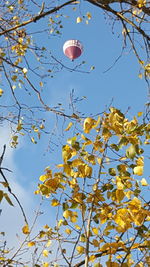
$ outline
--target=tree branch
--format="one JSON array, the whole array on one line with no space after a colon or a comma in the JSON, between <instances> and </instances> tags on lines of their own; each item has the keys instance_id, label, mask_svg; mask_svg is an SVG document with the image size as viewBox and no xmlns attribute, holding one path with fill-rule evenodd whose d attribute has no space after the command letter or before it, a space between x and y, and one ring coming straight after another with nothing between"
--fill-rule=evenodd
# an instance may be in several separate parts
<instances>
[{"instance_id":1,"label":"tree branch","mask_svg":"<svg viewBox=\"0 0 150 267\"><path fill-rule=\"evenodd\" d=\"M14 197L18 204L21 210L26 224L28 224L28 222L23 208L20 202L17 197L12 191L6 178L2 170L3 168L1 166L4 156L6 149L6 145L4 145L2 154L0 158L0 173L4 180L7 185L8 192Z\"/></svg>"},{"instance_id":2,"label":"tree branch","mask_svg":"<svg viewBox=\"0 0 150 267\"><path fill-rule=\"evenodd\" d=\"M72 4L77 4L77 1L75 0L71 0L61 5L50 10L46 12L42 12L42 13L35 16L29 20L25 21L20 24L13 27L5 30L0 33L0 37L1 36L9 32L13 31L17 29L25 26L31 23L36 22L42 18L44 18L46 16L56 12L64 7L69 5Z\"/></svg>"},{"instance_id":3,"label":"tree branch","mask_svg":"<svg viewBox=\"0 0 150 267\"><path fill-rule=\"evenodd\" d=\"M120 19L125 21L126 22L136 29L139 33L149 41L150 41L150 39L149 35L148 35L139 27L132 21L127 18L121 14L121 12L116 11L109 6L107 2L106 3L106 4L99 2L97 2L93 0L85 0L88 2L96 6L109 12L110 12L116 16Z\"/></svg>"},{"instance_id":4,"label":"tree branch","mask_svg":"<svg viewBox=\"0 0 150 267\"><path fill-rule=\"evenodd\" d=\"M108 255L109 250L107 248L106 250L96 254L94 254L95 258L100 258L100 257ZM74 265L73 267L79 267L85 264L85 260L82 260L81 262ZM115 251L117 252L121 252L126 250L124 248L120 248ZM142 247L142 245L138 247L140 249L148 248L148 246L144 246L144 244ZM137 248L133 248L133 250L136 249L137 249ZM128 251L128 248L127 249Z\"/></svg>"}]
</instances>

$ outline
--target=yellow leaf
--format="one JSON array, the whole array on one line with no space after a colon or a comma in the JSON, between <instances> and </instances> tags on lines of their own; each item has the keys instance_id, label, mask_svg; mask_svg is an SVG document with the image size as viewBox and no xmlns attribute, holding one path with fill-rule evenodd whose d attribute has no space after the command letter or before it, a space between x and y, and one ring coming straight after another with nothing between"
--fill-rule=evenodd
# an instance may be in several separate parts
<instances>
[{"instance_id":1,"label":"yellow leaf","mask_svg":"<svg viewBox=\"0 0 150 267\"><path fill-rule=\"evenodd\" d=\"M107 261L106 264L107 267L119 267L121 265L119 263L110 261Z\"/></svg>"},{"instance_id":2,"label":"yellow leaf","mask_svg":"<svg viewBox=\"0 0 150 267\"><path fill-rule=\"evenodd\" d=\"M99 231L99 229L94 227L95 228L92 228L93 233L96 235L98 235Z\"/></svg>"},{"instance_id":3,"label":"yellow leaf","mask_svg":"<svg viewBox=\"0 0 150 267\"><path fill-rule=\"evenodd\" d=\"M134 174L139 176L143 175L143 166L138 166L134 167Z\"/></svg>"},{"instance_id":4,"label":"yellow leaf","mask_svg":"<svg viewBox=\"0 0 150 267\"><path fill-rule=\"evenodd\" d=\"M138 117L142 116L143 114L143 112L138 112Z\"/></svg>"},{"instance_id":5,"label":"yellow leaf","mask_svg":"<svg viewBox=\"0 0 150 267\"><path fill-rule=\"evenodd\" d=\"M99 247L99 242L95 239L94 238L92 242L94 246L95 247Z\"/></svg>"},{"instance_id":6,"label":"yellow leaf","mask_svg":"<svg viewBox=\"0 0 150 267\"><path fill-rule=\"evenodd\" d=\"M44 129L45 127L42 123L40 126L40 129Z\"/></svg>"},{"instance_id":7,"label":"yellow leaf","mask_svg":"<svg viewBox=\"0 0 150 267\"><path fill-rule=\"evenodd\" d=\"M129 190L130 191L124 192L124 193L127 198L130 199L132 194L133 194L133 192Z\"/></svg>"},{"instance_id":8,"label":"yellow leaf","mask_svg":"<svg viewBox=\"0 0 150 267\"><path fill-rule=\"evenodd\" d=\"M28 71L26 68L23 68L22 71L25 75Z\"/></svg>"},{"instance_id":9,"label":"yellow leaf","mask_svg":"<svg viewBox=\"0 0 150 267\"><path fill-rule=\"evenodd\" d=\"M42 88L43 86L43 82L41 82L39 83Z\"/></svg>"},{"instance_id":10,"label":"yellow leaf","mask_svg":"<svg viewBox=\"0 0 150 267\"><path fill-rule=\"evenodd\" d=\"M69 145L64 145L62 148L62 157L65 163L72 157L76 155L76 151L72 149Z\"/></svg>"},{"instance_id":11,"label":"yellow leaf","mask_svg":"<svg viewBox=\"0 0 150 267\"><path fill-rule=\"evenodd\" d=\"M97 161L100 166L102 162L102 158L98 157L97 156Z\"/></svg>"},{"instance_id":12,"label":"yellow leaf","mask_svg":"<svg viewBox=\"0 0 150 267\"><path fill-rule=\"evenodd\" d=\"M59 180L57 178L53 178L53 179L46 180L45 184L48 188L49 186L49 188L52 192L56 192L57 189L59 185Z\"/></svg>"},{"instance_id":13,"label":"yellow leaf","mask_svg":"<svg viewBox=\"0 0 150 267\"><path fill-rule=\"evenodd\" d=\"M85 252L85 248L81 246L77 246L76 249L77 250L79 254L83 254Z\"/></svg>"},{"instance_id":14,"label":"yellow leaf","mask_svg":"<svg viewBox=\"0 0 150 267\"><path fill-rule=\"evenodd\" d=\"M106 251L104 250L110 249L110 244L108 243L104 244L100 249L102 251Z\"/></svg>"},{"instance_id":15,"label":"yellow leaf","mask_svg":"<svg viewBox=\"0 0 150 267\"><path fill-rule=\"evenodd\" d=\"M124 190L121 190L117 189L116 192L116 196L117 202L121 202L123 199L125 195L123 191Z\"/></svg>"},{"instance_id":16,"label":"yellow leaf","mask_svg":"<svg viewBox=\"0 0 150 267\"><path fill-rule=\"evenodd\" d=\"M139 211L141 208L141 201L136 197L134 197L128 204L129 209L133 212L139 212Z\"/></svg>"},{"instance_id":17,"label":"yellow leaf","mask_svg":"<svg viewBox=\"0 0 150 267\"><path fill-rule=\"evenodd\" d=\"M31 137L31 141L33 144L37 144L37 143L34 138L35 137Z\"/></svg>"},{"instance_id":18,"label":"yellow leaf","mask_svg":"<svg viewBox=\"0 0 150 267\"><path fill-rule=\"evenodd\" d=\"M141 209L140 211L135 214L134 212L134 217L133 218L134 222L137 226L141 226L143 223L145 219L145 214L141 212L143 211Z\"/></svg>"},{"instance_id":19,"label":"yellow leaf","mask_svg":"<svg viewBox=\"0 0 150 267\"><path fill-rule=\"evenodd\" d=\"M143 76L142 73L139 73L138 77L139 77L141 80ZM140 114L140 116L141 116L141 115Z\"/></svg>"},{"instance_id":20,"label":"yellow leaf","mask_svg":"<svg viewBox=\"0 0 150 267\"><path fill-rule=\"evenodd\" d=\"M142 65L144 65L144 61L143 60L139 60L139 63ZM138 0L141 1L143 2L143 0Z\"/></svg>"},{"instance_id":21,"label":"yellow leaf","mask_svg":"<svg viewBox=\"0 0 150 267\"><path fill-rule=\"evenodd\" d=\"M84 120L83 129L85 133L89 133L93 127L94 127L96 122L93 118L88 117Z\"/></svg>"},{"instance_id":22,"label":"yellow leaf","mask_svg":"<svg viewBox=\"0 0 150 267\"><path fill-rule=\"evenodd\" d=\"M136 161L137 166L144 166L144 158L143 157L139 157Z\"/></svg>"},{"instance_id":23,"label":"yellow leaf","mask_svg":"<svg viewBox=\"0 0 150 267\"><path fill-rule=\"evenodd\" d=\"M149 79L150 77L150 64L147 64L145 67L145 77L146 75ZM145 2L146 2L146 1L145 0Z\"/></svg>"},{"instance_id":24,"label":"yellow leaf","mask_svg":"<svg viewBox=\"0 0 150 267\"><path fill-rule=\"evenodd\" d=\"M81 204L82 204L84 199L85 199L85 195L82 193L79 193L75 194L75 196L73 198L75 201Z\"/></svg>"},{"instance_id":25,"label":"yellow leaf","mask_svg":"<svg viewBox=\"0 0 150 267\"><path fill-rule=\"evenodd\" d=\"M35 242L31 241L32 242L28 242L28 247L31 247L35 245Z\"/></svg>"},{"instance_id":26,"label":"yellow leaf","mask_svg":"<svg viewBox=\"0 0 150 267\"><path fill-rule=\"evenodd\" d=\"M71 222L73 223L77 222L77 217L78 216L74 215L70 217Z\"/></svg>"},{"instance_id":27,"label":"yellow leaf","mask_svg":"<svg viewBox=\"0 0 150 267\"><path fill-rule=\"evenodd\" d=\"M86 15L89 20L92 18L91 13L89 12L87 12Z\"/></svg>"},{"instance_id":28,"label":"yellow leaf","mask_svg":"<svg viewBox=\"0 0 150 267\"><path fill-rule=\"evenodd\" d=\"M79 225L75 225L75 227L77 230L81 230L81 227Z\"/></svg>"},{"instance_id":29,"label":"yellow leaf","mask_svg":"<svg viewBox=\"0 0 150 267\"><path fill-rule=\"evenodd\" d=\"M92 176L92 167L91 167L87 165L85 165L85 176L90 177Z\"/></svg>"},{"instance_id":30,"label":"yellow leaf","mask_svg":"<svg viewBox=\"0 0 150 267\"><path fill-rule=\"evenodd\" d=\"M51 206L55 206L54 207L59 205L60 204L58 200L57 199L53 199L51 202Z\"/></svg>"},{"instance_id":31,"label":"yellow leaf","mask_svg":"<svg viewBox=\"0 0 150 267\"><path fill-rule=\"evenodd\" d=\"M63 215L67 220L71 214L71 211L69 210L67 210L63 212Z\"/></svg>"},{"instance_id":32,"label":"yellow leaf","mask_svg":"<svg viewBox=\"0 0 150 267\"><path fill-rule=\"evenodd\" d=\"M63 224L64 220L62 219L60 219L58 223L58 227L59 227Z\"/></svg>"},{"instance_id":33,"label":"yellow leaf","mask_svg":"<svg viewBox=\"0 0 150 267\"><path fill-rule=\"evenodd\" d=\"M114 218L115 222L119 225L119 228L117 230L118 232L122 232L127 229L131 228L131 223L130 214L128 210L124 208L120 209L117 212L117 213Z\"/></svg>"},{"instance_id":34,"label":"yellow leaf","mask_svg":"<svg viewBox=\"0 0 150 267\"><path fill-rule=\"evenodd\" d=\"M146 3L146 0L138 0L137 3L138 1L138 6L139 8L143 7Z\"/></svg>"},{"instance_id":35,"label":"yellow leaf","mask_svg":"<svg viewBox=\"0 0 150 267\"><path fill-rule=\"evenodd\" d=\"M74 167L78 167L79 165L83 165L84 163L84 161L78 158L72 161L72 165L71 165L74 169Z\"/></svg>"},{"instance_id":36,"label":"yellow leaf","mask_svg":"<svg viewBox=\"0 0 150 267\"><path fill-rule=\"evenodd\" d=\"M96 256L95 255L91 255L89 258L90 263L91 262L94 262L96 258Z\"/></svg>"},{"instance_id":37,"label":"yellow leaf","mask_svg":"<svg viewBox=\"0 0 150 267\"><path fill-rule=\"evenodd\" d=\"M64 230L66 231L65 232L69 235L71 234L71 230L68 228Z\"/></svg>"},{"instance_id":38,"label":"yellow leaf","mask_svg":"<svg viewBox=\"0 0 150 267\"><path fill-rule=\"evenodd\" d=\"M0 98L3 94L3 91L0 87Z\"/></svg>"},{"instance_id":39,"label":"yellow leaf","mask_svg":"<svg viewBox=\"0 0 150 267\"><path fill-rule=\"evenodd\" d=\"M73 124L74 123L70 122L65 130L65 131L69 131Z\"/></svg>"},{"instance_id":40,"label":"yellow leaf","mask_svg":"<svg viewBox=\"0 0 150 267\"><path fill-rule=\"evenodd\" d=\"M145 178L142 178L141 181L141 185L144 186L148 186L148 184Z\"/></svg>"},{"instance_id":41,"label":"yellow leaf","mask_svg":"<svg viewBox=\"0 0 150 267\"><path fill-rule=\"evenodd\" d=\"M50 266L48 262L44 262L42 266L43 267L49 267Z\"/></svg>"},{"instance_id":42,"label":"yellow leaf","mask_svg":"<svg viewBox=\"0 0 150 267\"><path fill-rule=\"evenodd\" d=\"M20 131L22 128L22 122L20 120L19 122L16 129L18 130L16 131Z\"/></svg>"},{"instance_id":43,"label":"yellow leaf","mask_svg":"<svg viewBox=\"0 0 150 267\"><path fill-rule=\"evenodd\" d=\"M103 267L103 265L98 262L99 263L95 263L94 266L95 267Z\"/></svg>"},{"instance_id":44,"label":"yellow leaf","mask_svg":"<svg viewBox=\"0 0 150 267\"><path fill-rule=\"evenodd\" d=\"M93 165L97 164L96 163L95 159L97 158L93 155L87 155L86 157L85 155L85 160L86 160Z\"/></svg>"},{"instance_id":45,"label":"yellow leaf","mask_svg":"<svg viewBox=\"0 0 150 267\"><path fill-rule=\"evenodd\" d=\"M48 176L47 178L47 175L41 175L39 179L40 181L45 182L43 181L47 180Z\"/></svg>"},{"instance_id":46,"label":"yellow leaf","mask_svg":"<svg viewBox=\"0 0 150 267\"><path fill-rule=\"evenodd\" d=\"M50 240L49 239L46 245L46 247L49 247L51 245L52 241Z\"/></svg>"},{"instance_id":47,"label":"yellow leaf","mask_svg":"<svg viewBox=\"0 0 150 267\"><path fill-rule=\"evenodd\" d=\"M124 188L124 184L120 181L121 179L117 181L117 188L118 190L122 190Z\"/></svg>"},{"instance_id":48,"label":"yellow leaf","mask_svg":"<svg viewBox=\"0 0 150 267\"><path fill-rule=\"evenodd\" d=\"M42 255L45 257L48 257L49 252L47 252L49 251L45 249L42 251Z\"/></svg>"},{"instance_id":49,"label":"yellow leaf","mask_svg":"<svg viewBox=\"0 0 150 267\"><path fill-rule=\"evenodd\" d=\"M77 17L76 22L77 23L78 23L82 22L82 18L81 17Z\"/></svg>"},{"instance_id":50,"label":"yellow leaf","mask_svg":"<svg viewBox=\"0 0 150 267\"><path fill-rule=\"evenodd\" d=\"M22 228L22 232L27 235L28 234L30 233L29 228L29 226L27 224Z\"/></svg>"},{"instance_id":51,"label":"yellow leaf","mask_svg":"<svg viewBox=\"0 0 150 267\"><path fill-rule=\"evenodd\" d=\"M82 243L86 242L86 238L84 234L81 234L80 238L80 242L84 242Z\"/></svg>"}]
</instances>

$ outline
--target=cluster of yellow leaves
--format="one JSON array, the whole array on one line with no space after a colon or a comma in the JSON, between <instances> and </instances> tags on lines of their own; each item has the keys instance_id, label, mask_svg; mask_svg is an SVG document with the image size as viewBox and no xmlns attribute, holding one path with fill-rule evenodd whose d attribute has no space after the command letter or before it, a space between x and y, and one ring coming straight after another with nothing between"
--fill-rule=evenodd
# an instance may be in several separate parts
<instances>
[{"instance_id":1,"label":"cluster of yellow leaves","mask_svg":"<svg viewBox=\"0 0 150 267\"><path fill-rule=\"evenodd\" d=\"M85 133L90 133L90 132L93 128L97 128L100 123L100 118L99 116L97 122L95 119L88 117L84 120L83 127L83 129Z\"/></svg>"},{"instance_id":2,"label":"cluster of yellow leaves","mask_svg":"<svg viewBox=\"0 0 150 267\"><path fill-rule=\"evenodd\" d=\"M71 148L69 145L65 145L64 147L63 145L62 152L62 157L64 161L65 162L66 162L70 159L77 154L76 149Z\"/></svg>"},{"instance_id":3,"label":"cluster of yellow leaves","mask_svg":"<svg viewBox=\"0 0 150 267\"><path fill-rule=\"evenodd\" d=\"M136 162L137 166L135 167L134 168L134 174L138 175L139 176L143 175L143 171L144 165L143 157L139 157L141 158L138 158Z\"/></svg>"},{"instance_id":4,"label":"cluster of yellow leaves","mask_svg":"<svg viewBox=\"0 0 150 267\"><path fill-rule=\"evenodd\" d=\"M39 185L39 192L48 197L52 194L51 202L51 206L55 207L59 205L59 209L62 209L62 215L57 224L57 228L63 230L71 239L74 230L83 231L79 238L79 242L76 247L77 253L81 255L85 253L85 247L80 245L80 243L87 243L86 230L80 226L75 226L76 222L80 223L81 217L85 219L85 225L92 204L92 219L89 236L91 244L95 252L102 252L106 251L106 254L115 254L118 249L127 253L126 243L118 239L117 242L107 243L99 236L111 238L115 234L129 232L130 229L142 229L144 223L149 221L150 213L139 197L140 193L141 185L147 186L148 184L145 178L141 178L141 181L137 182L135 175L142 176L144 171L144 156L140 156L143 152L140 147L146 138L148 141L149 135L149 128L143 124L140 125L136 117L129 121L120 111L114 108L110 108L110 112L105 114L102 118L95 119L90 117L83 120L82 131L67 140L67 142L62 149L62 158L63 162L55 167L62 169L60 173L52 173L48 168L45 174L40 177L40 181L44 184ZM110 149L118 153L117 155L119 163L115 161L114 165L110 166L112 157L105 153ZM70 122L65 131L69 131L73 124ZM131 249L135 249L139 247L139 243L136 243ZM95 261L94 253L90 259L91 263ZM113 267L119 265L115 262L111 262ZM128 261L133 261L127 259L123 266L125 267ZM52 195L57 192L58 198ZM61 199L59 192L65 197ZM106 266L111 266L109 260ZM138 118L143 114L138 114Z\"/></svg>"},{"instance_id":5,"label":"cluster of yellow leaves","mask_svg":"<svg viewBox=\"0 0 150 267\"><path fill-rule=\"evenodd\" d=\"M90 12L88 12L84 15L86 16L81 17L77 17L76 19L76 23L81 23L83 20L84 18L87 25L88 24L90 19L92 18L92 16Z\"/></svg>"},{"instance_id":6,"label":"cluster of yellow leaves","mask_svg":"<svg viewBox=\"0 0 150 267\"><path fill-rule=\"evenodd\" d=\"M133 223L138 226L141 226L145 219L149 216L150 216L150 211L147 211L149 210L143 208L142 205L141 201L136 197L135 197L130 201L128 202L127 207L122 208L118 209L116 214L114 217L114 221L117 223L118 227L116 228L118 232L122 232L126 231L130 228L132 228L132 225Z\"/></svg>"},{"instance_id":7,"label":"cluster of yellow leaves","mask_svg":"<svg viewBox=\"0 0 150 267\"><path fill-rule=\"evenodd\" d=\"M74 161L70 162L68 163L70 164L63 164L63 170L66 175L71 177L74 178L81 177L79 178L91 177L92 173L92 167L91 167L87 164L79 160L77 161L81 163L75 167L74 164L75 166ZM70 184L72 183L73 187L74 185L74 181L73 179L73 184L71 181ZM74 167L75 168L77 169L75 171Z\"/></svg>"},{"instance_id":8,"label":"cluster of yellow leaves","mask_svg":"<svg viewBox=\"0 0 150 267\"><path fill-rule=\"evenodd\" d=\"M146 0L140 0L136 1L138 2L138 7L141 8L146 5Z\"/></svg>"},{"instance_id":9,"label":"cluster of yellow leaves","mask_svg":"<svg viewBox=\"0 0 150 267\"><path fill-rule=\"evenodd\" d=\"M112 253L110 254L115 254L115 252L116 252L118 248L123 248L124 251L127 251L126 247L123 241L118 241L120 242L116 242L108 243L104 244L100 249L100 251L106 251Z\"/></svg>"},{"instance_id":10,"label":"cluster of yellow leaves","mask_svg":"<svg viewBox=\"0 0 150 267\"><path fill-rule=\"evenodd\" d=\"M65 219L69 219L72 223L76 223L78 218L78 213L74 211L68 210L67 210L63 212L63 216Z\"/></svg>"},{"instance_id":11,"label":"cluster of yellow leaves","mask_svg":"<svg viewBox=\"0 0 150 267\"><path fill-rule=\"evenodd\" d=\"M17 44L13 45L11 48L12 52L14 52L19 56L24 56L30 43L30 39L24 40L24 38L20 37L19 36Z\"/></svg>"},{"instance_id":12,"label":"cluster of yellow leaves","mask_svg":"<svg viewBox=\"0 0 150 267\"><path fill-rule=\"evenodd\" d=\"M52 169L51 171L49 167L45 169L46 173L45 174L40 176L39 180L43 182L43 184L39 184L38 186L38 190L35 191L35 194L37 194L41 193L43 195L48 196L46 197L50 196L51 193L56 193L57 189L60 188L64 189L64 186L62 185L64 182L63 176L61 172L57 172L53 174L55 175L52 174ZM58 206L59 205L59 201L55 199L53 199L51 203L53 207L54 206Z\"/></svg>"},{"instance_id":13,"label":"cluster of yellow leaves","mask_svg":"<svg viewBox=\"0 0 150 267\"><path fill-rule=\"evenodd\" d=\"M97 217L101 219L100 220L101 224L102 224L106 223L108 219L112 218L112 207L105 203L106 204L102 204L104 205L100 208L100 212L98 214L97 212Z\"/></svg>"}]
</instances>

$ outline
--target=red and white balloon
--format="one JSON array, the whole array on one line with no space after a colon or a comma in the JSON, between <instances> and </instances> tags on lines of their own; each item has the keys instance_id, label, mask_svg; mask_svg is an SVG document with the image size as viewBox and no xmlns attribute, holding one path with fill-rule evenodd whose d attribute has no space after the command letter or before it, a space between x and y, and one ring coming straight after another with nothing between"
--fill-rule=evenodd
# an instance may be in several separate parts
<instances>
[{"instance_id":1,"label":"red and white balloon","mask_svg":"<svg viewBox=\"0 0 150 267\"><path fill-rule=\"evenodd\" d=\"M63 46L63 51L66 56L73 61L73 60L77 58L81 55L83 51L83 47L79 40L69 40L65 42Z\"/></svg>"}]
</instances>

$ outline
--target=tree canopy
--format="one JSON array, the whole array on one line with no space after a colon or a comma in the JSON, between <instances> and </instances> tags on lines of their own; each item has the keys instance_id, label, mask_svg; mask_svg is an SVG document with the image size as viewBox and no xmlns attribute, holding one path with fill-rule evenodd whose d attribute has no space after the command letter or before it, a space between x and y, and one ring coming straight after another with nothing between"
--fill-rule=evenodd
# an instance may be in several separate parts
<instances>
[{"instance_id":1,"label":"tree canopy","mask_svg":"<svg viewBox=\"0 0 150 267\"><path fill-rule=\"evenodd\" d=\"M149 176L147 169L149 162L148 148L150 143L149 101L146 105L146 109L137 113L131 118L128 113L121 110L111 104L94 116L92 109L85 114L80 113L80 105L77 113L74 105L81 100L71 95L71 107L70 112L62 108L62 102L55 106L49 105L44 93L44 88L47 83L47 79L56 79L57 74L64 70L75 73L80 72L86 78L94 69L94 65L89 67L84 61L68 67L61 58L55 56L55 47L46 42L48 38L57 38L63 36L65 20L69 21L75 16L75 24L84 23L88 26L94 16L91 12L92 7L104 14L104 22L111 24L112 34L117 23L117 35L122 39L121 55L116 59L115 64L126 48L132 51L136 58L140 69L139 78L144 78L149 88L150 65L149 60L149 51L150 47L149 26L150 4L145 0L132 1L105 0L38 1L30 0L6 1L2 0L0 4L1 17L0 34L0 77L1 115L0 119L2 128L8 122L11 133L11 141L10 146L17 149L20 135L24 138L28 137L33 146L41 141L41 134L51 134L47 125L47 114L55 114L55 128L61 120L63 126L61 130L64 139L57 144L55 164L49 163L37 181L34 194L43 202L49 202L51 207L46 207L46 213L52 213L53 220L50 225L48 217L43 227L35 228L41 212L40 208L37 212L33 224L29 222L23 203L19 199L17 192L13 190L7 176L7 172L13 171L3 165L7 148L4 143L0 161L1 186L0 193L0 202L6 201L14 209L14 200L21 212L24 222L21 228L23 237L20 243L12 248L5 238L5 233L1 231L0 266L33 266L37 267L64 266L77 267L81 266L108 267L149 266L150 262L149 250L150 246L150 203L148 193L150 189ZM95 39L97 33L99 29L95 29ZM8 96L3 102L3 95Z\"/></svg>"}]
</instances>

